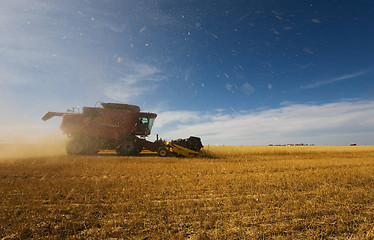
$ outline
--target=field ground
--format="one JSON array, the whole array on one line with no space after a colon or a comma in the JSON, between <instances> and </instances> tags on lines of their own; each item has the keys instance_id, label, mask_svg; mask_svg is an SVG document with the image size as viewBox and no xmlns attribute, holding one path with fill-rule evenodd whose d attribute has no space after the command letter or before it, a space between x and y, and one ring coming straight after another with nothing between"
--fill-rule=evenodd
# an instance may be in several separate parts
<instances>
[{"instance_id":1,"label":"field ground","mask_svg":"<svg viewBox=\"0 0 374 240\"><path fill-rule=\"evenodd\" d=\"M277 239L374 239L374 146L314 146L292 147L204 147L205 156L201 158L187 159L170 157L162 158L150 153L135 157L120 157L109 154L82 157L64 155L63 151L40 147L41 152L37 154L36 147L21 147L30 150L23 154L9 146L2 146L0 150L0 239Z\"/></svg>"}]
</instances>

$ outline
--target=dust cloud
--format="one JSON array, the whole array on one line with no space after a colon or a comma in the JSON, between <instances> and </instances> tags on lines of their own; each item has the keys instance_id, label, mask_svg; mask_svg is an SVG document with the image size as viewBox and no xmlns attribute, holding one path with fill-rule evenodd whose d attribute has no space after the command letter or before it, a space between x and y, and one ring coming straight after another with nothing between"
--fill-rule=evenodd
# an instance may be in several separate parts
<instances>
[{"instance_id":1,"label":"dust cloud","mask_svg":"<svg viewBox=\"0 0 374 240\"><path fill-rule=\"evenodd\" d=\"M17 141L13 141L9 143L0 143L0 161L4 161L11 160L32 158L45 157L49 157L66 155L65 149L65 145L67 140L65 136L61 134L54 133L45 135L35 140L26 142L21 140Z\"/></svg>"}]
</instances>

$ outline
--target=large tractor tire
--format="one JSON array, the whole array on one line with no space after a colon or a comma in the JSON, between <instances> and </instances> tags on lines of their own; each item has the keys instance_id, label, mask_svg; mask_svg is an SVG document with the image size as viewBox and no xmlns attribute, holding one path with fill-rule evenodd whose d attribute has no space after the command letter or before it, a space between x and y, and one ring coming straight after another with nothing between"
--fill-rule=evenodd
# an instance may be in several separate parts
<instances>
[{"instance_id":1,"label":"large tractor tire","mask_svg":"<svg viewBox=\"0 0 374 240\"><path fill-rule=\"evenodd\" d=\"M169 155L169 152L167 148L166 147L162 147L158 149L158 155L161 157L165 157Z\"/></svg>"},{"instance_id":2,"label":"large tractor tire","mask_svg":"<svg viewBox=\"0 0 374 240\"><path fill-rule=\"evenodd\" d=\"M69 140L66 145L66 152L70 155L93 155L98 153L97 145L94 139L88 136L84 135L75 135L77 136L72 136Z\"/></svg>"},{"instance_id":3,"label":"large tractor tire","mask_svg":"<svg viewBox=\"0 0 374 240\"><path fill-rule=\"evenodd\" d=\"M132 135L127 135L120 138L119 143L116 149L116 152L120 155L122 156L137 155L141 152L142 148L138 138Z\"/></svg>"}]
</instances>

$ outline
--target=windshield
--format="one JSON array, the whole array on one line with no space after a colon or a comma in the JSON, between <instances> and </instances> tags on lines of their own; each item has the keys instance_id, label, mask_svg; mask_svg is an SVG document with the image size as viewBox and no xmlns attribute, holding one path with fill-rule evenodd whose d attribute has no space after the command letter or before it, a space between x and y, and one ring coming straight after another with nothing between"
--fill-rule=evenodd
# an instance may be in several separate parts
<instances>
[{"instance_id":1,"label":"windshield","mask_svg":"<svg viewBox=\"0 0 374 240\"><path fill-rule=\"evenodd\" d=\"M155 118L147 117L139 117L139 120L137 126L138 130L145 133L150 132L152 128Z\"/></svg>"},{"instance_id":2,"label":"windshield","mask_svg":"<svg viewBox=\"0 0 374 240\"><path fill-rule=\"evenodd\" d=\"M151 131L155 118L149 118L148 129Z\"/></svg>"}]
</instances>

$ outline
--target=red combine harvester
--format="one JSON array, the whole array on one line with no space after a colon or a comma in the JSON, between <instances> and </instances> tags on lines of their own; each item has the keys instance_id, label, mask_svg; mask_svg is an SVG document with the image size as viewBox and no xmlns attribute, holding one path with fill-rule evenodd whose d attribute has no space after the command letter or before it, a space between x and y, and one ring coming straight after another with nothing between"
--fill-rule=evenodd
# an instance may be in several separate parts
<instances>
[{"instance_id":1,"label":"red combine harvester","mask_svg":"<svg viewBox=\"0 0 374 240\"><path fill-rule=\"evenodd\" d=\"M41 119L45 121L55 116L62 116L63 120L60 127L63 133L67 134L69 139L66 146L67 153L71 155L81 155L96 154L101 150L116 150L119 155L137 155L144 149L156 152L161 156L166 156L172 154L186 156L196 156L203 146L199 137L191 137L187 139L180 139L175 141L167 142L158 139L154 142L148 141L144 138L151 133L152 126L157 114L146 112L140 112L139 106L125 104L111 103L101 103L102 107L83 107L83 112L79 113L69 110L65 113L59 112L47 112Z\"/></svg>"}]
</instances>

